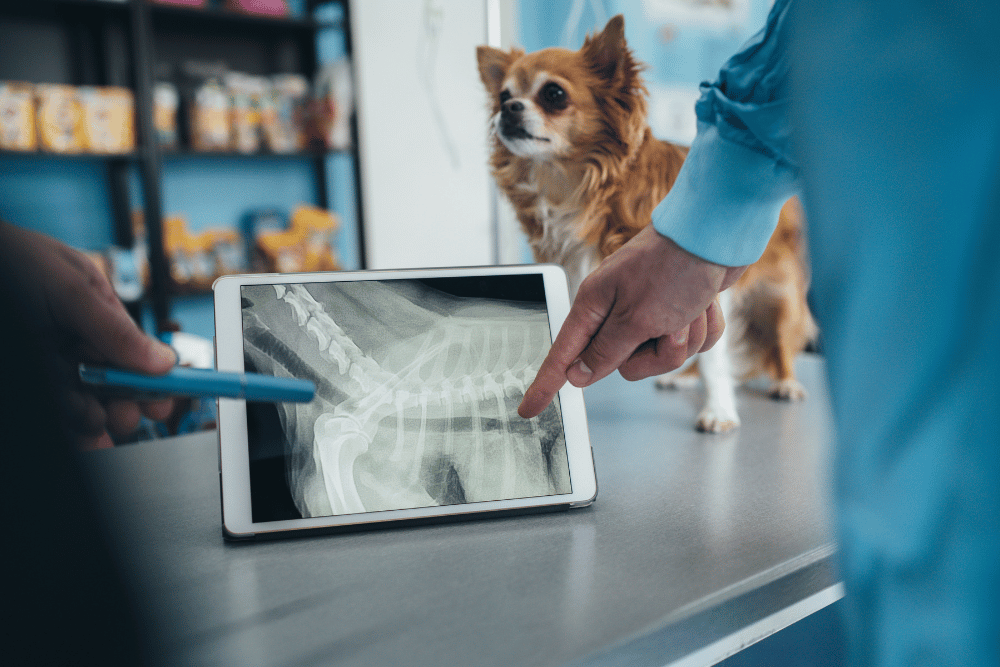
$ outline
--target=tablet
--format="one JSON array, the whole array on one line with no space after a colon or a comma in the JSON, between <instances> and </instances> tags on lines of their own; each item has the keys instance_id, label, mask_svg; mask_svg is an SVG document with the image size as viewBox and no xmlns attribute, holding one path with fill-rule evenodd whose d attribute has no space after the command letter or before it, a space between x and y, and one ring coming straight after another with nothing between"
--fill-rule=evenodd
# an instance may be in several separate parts
<instances>
[{"instance_id":1,"label":"tablet","mask_svg":"<svg viewBox=\"0 0 1000 667\"><path fill-rule=\"evenodd\" d=\"M220 371L249 372L310 380L316 385L316 396L310 403L253 403L220 397L218 415L223 532L227 539L255 539L296 535L304 531L335 531L582 507L594 501L597 488L582 391L567 383L547 410L532 420L521 419L515 412L570 308L565 272L555 264L523 266L227 276L214 285L217 367Z\"/></svg>"}]
</instances>

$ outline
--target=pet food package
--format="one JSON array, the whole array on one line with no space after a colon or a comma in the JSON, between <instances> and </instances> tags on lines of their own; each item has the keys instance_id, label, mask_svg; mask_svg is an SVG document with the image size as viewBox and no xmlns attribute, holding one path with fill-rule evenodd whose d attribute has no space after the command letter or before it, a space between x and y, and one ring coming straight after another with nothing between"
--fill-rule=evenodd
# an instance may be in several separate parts
<instances>
[{"instance_id":1,"label":"pet food package","mask_svg":"<svg viewBox=\"0 0 1000 667\"><path fill-rule=\"evenodd\" d=\"M40 147L46 151L57 153L81 153L85 148L84 122L83 111L75 88L71 86L52 84L37 84L35 88L37 129Z\"/></svg>"},{"instance_id":2,"label":"pet food package","mask_svg":"<svg viewBox=\"0 0 1000 667\"><path fill-rule=\"evenodd\" d=\"M126 302L133 302L139 300L144 293L143 272L145 258L140 255L136 248L123 248L116 246L109 246L106 254L109 267L109 278L114 289L119 298Z\"/></svg>"},{"instance_id":3,"label":"pet food package","mask_svg":"<svg viewBox=\"0 0 1000 667\"><path fill-rule=\"evenodd\" d=\"M284 273L327 271L341 270L340 265L332 248L332 239L339 226L338 220L334 214L316 207L301 205L293 212L288 229L266 229L258 232L255 241L256 250L255 265L258 271Z\"/></svg>"},{"instance_id":4,"label":"pet food package","mask_svg":"<svg viewBox=\"0 0 1000 667\"><path fill-rule=\"evenodd\" d=\"M216 279L223 275L246 272L247 267L245 245L241 236L235 229L208 229L199 233L191 233L184 215L171 215L165 219L163 227L164 249L169 261L171 279L179 290L188 292L209 290Z\"/></svg>"},{"instance_id":5,"label":"pet food package","mask_svg":"<svg viewBox=\"0 0 1000 667\"><path fill-rule=\"evenodd\" d=\"M298 231L289 229L278 232L265 232L256 238L256 246L264 267L264 272L287 273L296 273L306 271L305 264L303 239Z\"/></svg>"},{"instance_id":6,"label":"pet food package","mask_svg":"<svg viewBox=\"0 0 1000 667\"><path fill-rule=\"evenodd\" d=\"M304 270L309 272L322 271L332 271L341 269L333 249L333 238L339 227L338 219L333 213L317 207L301 205L296 208L291 217L291 228L299 231L302 238L304 263Z\"/></svg>"},{"instance_id":7,"label":"pet food package","mask_svg":"<svg viewBox=\"0 0 1000 667\"><path fill-rule=\"evenodd\" d=\"M204 8L208 6L208 0L151 0L153 3L158 4L187 7L192 8Z\"/></svg>"},{"instance_id":8,"label":"pet food package","mask_svg":"<svg viewBox=\"0 0 1000 667\"><path fill-rule=\"evenodd\" d=\"M190 111L191 145L196 151L225 151L230 149L230 129L229 96L218 79L209 78L196 88Z\"/></svg>"},{"instance_id":9,"label":"pet food package","mask_svg":"<svg viewBox=\"0 0 1000 667\"><path fill-rule=\"evenodd\" d=\"M88 87L79 87L77 91L82 117L83 142L85 150L92 153L115 154L127 153L135 149L135 135L134 102L131 89L116 87Z\"/></svg>"},{"instance_id":10,"label":"pet food package","mask_svg":"<svg viewBox=\"0 0 1000 667\"><path fill-rule=\"evenodd\" d=\"M229 101L231 136L231 149L244 154L254 153L260 150L261 124L261 105L269 84L266 79L235 72L226 75L226 84Z\"/></svg>"},{"instance_id":11,"label":"pet food package","mask_svg":"<svg viewBox=\"0 0 1000 667\"><path fill-rule=\"evenodd\" d=\"M211 250L205 242L205 236L192 234L189 230L186 219L180 215L173 215L166 218L163 223L164 249L169 261L169 271L174 284L182 291L195 291L209 288L215 277L214 259L211 255Z\"/></svg>"},{"instance_id":12,"label":"pet food package","mask_svg":"<svg viewBox=\"0 0 1000 667\"><path fill-rule=\"evenodd\" d=\"M353 112L353 86L350 61L345 57L323 65L317 77L314 92L312 117L313 117L314 138L321 147L332 150L343 150L351 147L350 119Z\"/></svg>"},{"instance_id":13,"label":"pet food package","mask_svg":"<svg viewBox=\"0 0 1000 667\"><path fill-rule=\"evenodd\" d=\"M246 213L241 220L241 225L245 246L245 252L249 260L249 271L256 273L273 271L273 268L269 268L269 261L262 251L256 240L266 234L281 232L287 228L287 215L279 209L267 208L252 210Z\"/></svg>"},{"instance_id":14,"label":"pet food package","mask_svg":"<svg viewBox=\"0 0 1000 667\"><path fill-rule=\"evenodd\" d=\"M0 82L0 150L21 151L34 151L37 147L35 124L35 113L34 88L32 84L20 82Z\"/></svg>"},{"instance_id":15,"label":"pet food package","mask_svg":"<svg viewBox=\"0 0 1000 667\"><path fill-rule=\"evenodd\" d=\"M261 117L264 140L267 149L274 153L291 153L303 150L306 144L306 117L309 89L308 81L304 76L291 74L275 75L271 78L269 90L262 100Z\"/></svg>"},{"instance_id":16,"label":"pet food package","mask_svg":"<svg viewBox=\"0 0 1000 667\"><path fill-rule=\"evenodd\" d=\"M203 232L204 244L209 248L214 261L214 275L213 280L218 277L245 272L247 268L247 262L244 243L240 234L232 229L212 229Z\"/></svg>"},{"instance_id":17,"label":"pet food package","mask_svg":"<svg viewBox=\"0 0 1000 667\"><path fill-rule=\"evenodd\" d=\"M178 145L178 122L179 94L176 86L168 82L159 82L154 86L153 97L153 122L159 145L166 149L176 149Z\"/></svg>"},{"instance_id":18,"label":"pet food package","mask_svg":"<svg viewBox=\"0 0 1000 667\"><path fill-rule=\"evenodd\" d=\"M276 17L283 17L288 15L289 11L287 0L226 0L226 8L230 10L245 14Z\"/></svg>"}]
</instances>

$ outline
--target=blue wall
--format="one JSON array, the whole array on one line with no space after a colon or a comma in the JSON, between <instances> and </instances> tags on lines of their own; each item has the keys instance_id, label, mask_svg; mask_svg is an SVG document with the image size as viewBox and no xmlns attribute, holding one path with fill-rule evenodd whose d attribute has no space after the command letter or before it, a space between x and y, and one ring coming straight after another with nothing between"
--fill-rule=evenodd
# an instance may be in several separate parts
<instances>
[{"instance_id":1,"label":"blue wall","mask_svg":"<svg viewBox=\"0 0 1000 667\"><path fill-rule=\"evenodd\" d=\"M642 0L604 0L600 2L565 0L519 0L520 44L529 51L551 46L563 46L575 49L581 45L586 35L602 28L607 19L621 12L625 18L626 38L636 57L650 67L644 74L647 81L668 84L697 84L705 80L714 80L720 67L745 41L762 27L772 0L750 0L747 20L741 25L720 31L697 26L673 25L669 39L664 38L664 22L651 20ZM579 22L567 45L561 43L568 20L577 2L582 6ZM595 4L604 8L603 16L599 16L594 10Z\"/></svg>"},{"instance_id":2,"label":"blue wall","mask_svg":"<svg viewBox=\"0 0 1000 667\"><path fill-rule=\"evenodd\" d=\"M101 250L112 242L113 234L105 165L103 161L80 158L64 158L6 155L0 157L0 215L4 220L49 234L75 247L86 250Z\"/></svg>"}]
</instances>

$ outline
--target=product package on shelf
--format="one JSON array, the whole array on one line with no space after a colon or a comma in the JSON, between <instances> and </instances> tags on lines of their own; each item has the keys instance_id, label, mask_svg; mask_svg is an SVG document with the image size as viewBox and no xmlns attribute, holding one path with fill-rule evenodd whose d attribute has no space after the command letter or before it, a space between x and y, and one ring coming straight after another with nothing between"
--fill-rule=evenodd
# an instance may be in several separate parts
<instances>
[{"instance_id":1,"label":"product package on shelf","mask_svg":"<svg viewBox=\"0 0 1000 667\"><path fill-rule=\"evenodd\" d=\"M275 17L283 17L288 15L289 11L287 0L226 0L225 7L229 10L244 14Z\"/></svg>"},{"instance_id":2,"label":"product package on shelf","mask_svg":"<svg viewBox=\"0 0 1000 667\"><path fill-rule=\"evenodd\" d=\"M133 302L139 300L144 293L143 270L147 258L139 254L136 248L123 248L116 246L111 246L106 251L111 282L116 293L121 300L127 302Z\"/></svg>"},{"instance_id":3,"label":"product package on shelf","mask_svg":"<svg viewBox=\"0 0 1000 667\"><path fill-rule=\"evenodd\" d=\"M333 249L333 238L339 227L339 222L335 214L317 207L301 205L292 213L290 226L294 229L300 229L303 239L306 271L333 271L341 269Z\"/></svg>"},{"instance_id":4,"label":"product package on shelf","mask_svg":"<svg viewBox=\"0 0 1000 667\"><path fill-rule=\"evenodd\" d=\"M218 79L209 79L199 86L195 92L192 106L190 124L192 149L203 151L227 151L230 147L230 131L229 100L225 89Z\"/></svg>"},{"instance_id":5,"label":"product package on shelf","mask_svg":"<svg viewBox=\"0 0 1000 667\"><path fill-rule=\"evenodd\" d=\"M265 145L272 153L293 153L304 149L306 142L306 118L309 90L309 85L305 76L293 74L284 74L271 77L270 86L261 103L261 120Z\"/></svg>"},{"instance_id":6,"label":"product package on shelf","mask_svg":"<svg viewBox=\"0 0 1000 667\"><path fill-rule=\"evenodd\" d=\"M135 128L133 95L130 89L118 87L95 87L87 86L76 89L83 118L83 142L85 150L92 153L117 154L127 153L135 149Z\"/></svg>"},{"instance_id":7,"label":"product package on shelf","mask_svg":"<svg viewBox=\"0 0 1000 667\"><path fill-rule=\"evenodd\" d=\"M175 149L179 147L178 130L178 120L179 94L175 85L169 82L162 81L155 84L153 95L153 122L159 145L165 149Z\"/></svg>"},{"instance_id":8,"label":"product package on shelf","mask_svg":"<svg viewBox=\"0 0 1000 667\"><path fill-rule=\"evenodd\" d=\"M316 78L313 92L312 113L312 141L322 148L333 150L343 150L351 147L350 119L353 112L353 85L350 62L346 57L323 65Z\"/></svg>"},{"instance_id":9,"label":"product package on shelf","mask_svg":"<svg viewBox=\"0 0 1000 667\"><path fill-rule=\"evenodd\" d=\"M140 299L148 286L148 259L145 254L145 247L135 246L128 248L112 245L101 251L83 250L81 251L98 269L108 280L119 299L125 302L134 302Z\"/></svg>"},{"instance_id":10,"label":"product package on shelf","mask_svg":"<svg viewBox=\"0 0 1000 667\"><path fill-rule=\"evenodd\" d=\"M243 240L236 230L215 228L196 233L190 232L185 216L173 215L166 218L163 225L164 249L169 262L171 278L178 289L187 292L207 291L216 279L222 275L247 271L247 265Z\"/></svg>"},{"instance_id":11,"label":"product package on shelf","mask_svg":"<svg viewBox=\"0 0 1000 667\"><path fill-rule=\"evenodd\" d=\"M254 273L269 272L274 270L268 268L268 262L257 246L256 240L263 235L283 231L287 228L287 214L277 208L266 208L248 211L243 217L241 225L247 257L249 258L249 270Z\"/></svg>"},{"instance_id":12,"label":"product package on shelf","mask_svg":"<svg viewBox=\"0 0 1000 667\"><path fill-rule=\"evenodd\" d=\"M235 229L212 229L203 232L204 243L210 250L214 264L214 279L221 276L245 272L248 267L244 243L242 237Z\"/></svg>"},{"instance_id":13,"label":"product package on shelf","mask_svg":"<svg viewBox=\"0 0 1000 667\"><path fill-rule=\"evenodd\" d=\"M301 205L292 213L288 229L259 231L255 239L255 266L260 266L259 271L285 273L341 270L333 248L333 237L339 227L337 217L332 213L316 207Z\"/></svg>"},{"instance_id":14,"label":"product package on shelf","mask_svg":"<svg viewBox=\"0 0 1000 667\"><path fill-rule=\"evenodd\" d=\"M213 280L214 269L208 252L201 238L189 232L187 222L183 216L174 215L166 218L163 223L164 243L164 250L168 258L170 274L175 285L182 291L196 291L208 288Z\"/></svg>"},{"instance_id":15,"label":"product package on shelf","mask_svg":"<svg viewBox=\"0 0 1000 667\"><path fill-rule=\"evenodd\" d=\"M82 109L75 86L52 84L35 84L37 128L40 146L44 150L56 153L81 153L85 148L84 118Z\"/></svg>"},{"instance_id":16,"label":"product package on shelf","mask_svg":"<svg viewBox=\"0 0 1000 667\"><path fill-rule=\"evenodd\" d=\"M151 0L154 4L158 4L176 6L180 6L199 9L207 7L209 4L209 0Z\"/></svg>"},{"instance_id":17,"label":"product package on shelf","mask_svg":"<svg viewBox=\"0 0 1000 667\"><path fill-rule=\"evenodd\" d=\"M237 72L229 72L225 80L229 99L231 138L231 149L246 154L258 152L261 144L261 106L270 85L266 78L252 76Z\"/></svg>"},{"instance_id":18,"label":"product package on shelf","mask_svg":"<svg viewBox=\"0 0 1000 667\"><path fill-rule=\"evenodd\" d=\"M34 88L30 83L6 81L0 83L0 150L23 151L34 151L37 147L35 120Z\"/></svg>"}]
</instances>

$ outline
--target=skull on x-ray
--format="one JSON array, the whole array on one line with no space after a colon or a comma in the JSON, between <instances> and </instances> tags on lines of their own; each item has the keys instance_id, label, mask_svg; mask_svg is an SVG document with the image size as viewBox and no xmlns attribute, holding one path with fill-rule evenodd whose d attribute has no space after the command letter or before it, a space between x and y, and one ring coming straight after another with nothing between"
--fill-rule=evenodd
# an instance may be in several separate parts
<instances>
[{"instance_id":1,"label":"skull on x-ray","mask_svg":"<svg viewBox=\"0 0 1000 667\"><path fill-rule=\"evenodd\" d=\"M285 445L286 479L296 506L303 517L343 514L569 493L570 483L561 416L557 400L536 419L524 420L515 411L551 344L545 305L488 298L456 297L411 280L244 286L244 349L248 369L280 376L308 377L317 383L317 398L310 404L278 404Z\"/></svg>"}]
</instances>

